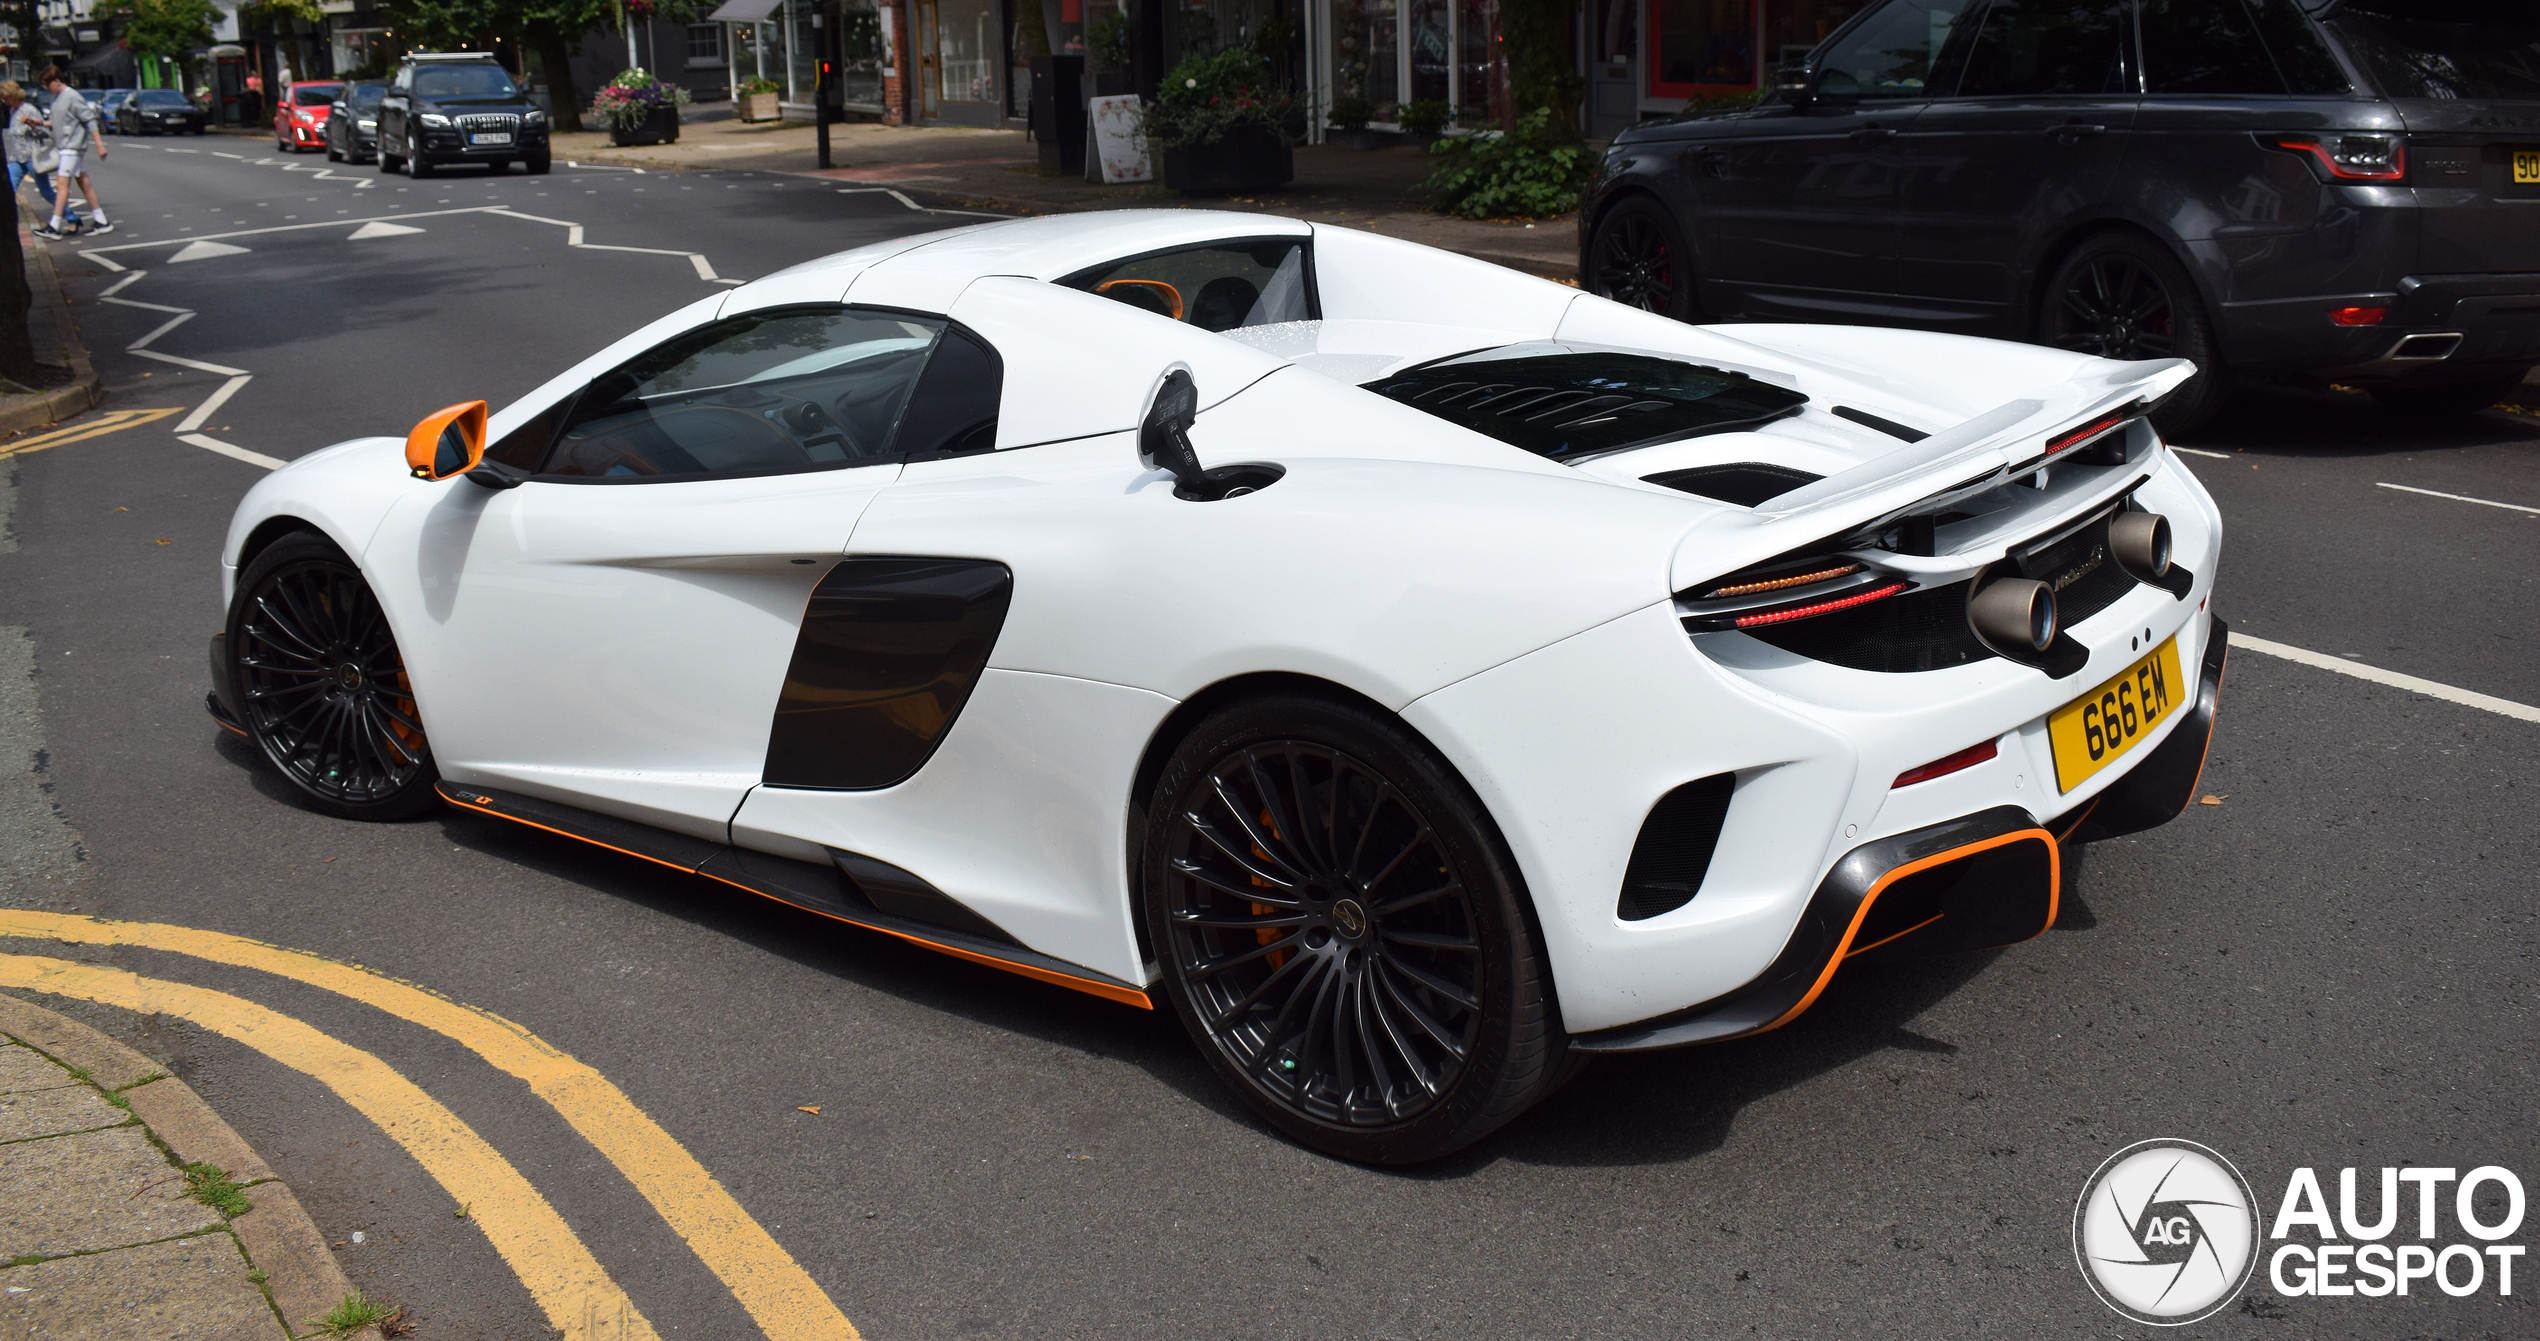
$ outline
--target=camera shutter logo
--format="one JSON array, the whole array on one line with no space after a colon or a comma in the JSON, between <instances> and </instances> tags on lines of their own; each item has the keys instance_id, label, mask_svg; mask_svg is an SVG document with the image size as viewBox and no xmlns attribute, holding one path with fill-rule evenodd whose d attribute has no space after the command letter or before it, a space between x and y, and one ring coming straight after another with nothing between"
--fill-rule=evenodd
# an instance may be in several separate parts
<instances>
[{"instance_id":1,"label":"camera shutter logo","mask_svg":"<svg viewBox=\"0 0 2540 1341\"><path fill-rule=\"evenodd\" d=\"M2216 1152L2191 1142L2164 1139L2136 1143L2109 1157L2090 1178L2075 1209L2074 1248L2082 1273L2103 1302L2127 1317L2153 1325L2174 1326L2195 1322L2230 1304L2254 1269L2260 1227L2250 1188L2236 1169Z\"/></svg>"}]
</instances>

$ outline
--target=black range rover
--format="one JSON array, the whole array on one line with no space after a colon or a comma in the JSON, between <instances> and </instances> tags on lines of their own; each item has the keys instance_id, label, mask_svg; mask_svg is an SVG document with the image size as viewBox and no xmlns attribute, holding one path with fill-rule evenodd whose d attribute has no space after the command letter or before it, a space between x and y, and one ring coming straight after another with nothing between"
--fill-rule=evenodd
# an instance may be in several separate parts
<instances>
[{"instance_id":1,"label":"black range rover","mask_svg":"<svg viewBox=\"0 0 2540 1341\"><path fill-rule=\"evenodd\" d=\"M2203 370L2154 416L2173 433L2210 418L2242 378L2339 381L2414 411L2467 412L2497 402L2540 360L2540 4L2530 0L1885 0L1832 33L1756 107L1636 127L1616 137L1581 213L1582 275L1595 292L1687 320L1862 321L2030 340L2121 358L2189 357Z\"/></svg>"},{"instance_id":2,"label":"black range rover","mask_svg":"<svg viewBox=\"0 0 2540 1341\"><path fill-rule=\"evenodd\" d=\"M379 105L376 144L381 172L408 171L417 178L431 175L438 167L458 163L482 163L499 174L518 158L533 175L551 170L547 116L519 90L500 64L488 53L414 53L403 58Z\"/></svg>"}]
</instances>

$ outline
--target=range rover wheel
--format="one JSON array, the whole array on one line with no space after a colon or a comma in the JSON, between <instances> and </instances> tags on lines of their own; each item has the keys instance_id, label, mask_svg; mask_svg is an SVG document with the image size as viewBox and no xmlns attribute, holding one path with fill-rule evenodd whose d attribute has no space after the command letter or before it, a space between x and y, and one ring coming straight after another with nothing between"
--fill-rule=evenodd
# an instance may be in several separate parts
<instances>
[{"instance_id":1,"label":"range rover wheel","mask_svg":"<svg viewBox=\"0 0 2540 1341\"><path fill-rule=\"evenodd\" d=\"M2039 325L2039 342L2116 360L2187 358L2195 363L2199 372L2155 407L2151 417L2156 427L2169 437L2187 433L2209 421L2223 408L2234 388L2233 372L2220 359L2212 327L2190 278L2168 252L2150 239L2134 233L2110 232L2087 238L2063 259L2047 285Z\"/></svg>"},{"instance_id":2,"label":"range rover wheel","mask_svg":"<svg viewBox=\"0 0 2540 1341\"><path fill-rule=\"evenodd\" d=\"M408 675L382 607L357 568L336 546L316 534L300 533L279 540L257 555L240 575L224 641L241 716L250 738L311 808L350 819L404 819L436 808L435 771Z\"/></svg>"},{"instance_id":3,"label":"range rover wheel","mask_svg":"<svg viewBox=\"0 0 2540 1341\"><path fill-rule=\"evenodd\" d=\"M1675 220L1663 206L1646 198L1632 198L1615 205L1598 223L1589 251L1589 288L1600 296L1677 320L1697 321L1691 258Z\"/></svg>"},{"instance_id":4,"label":"range rover wheel","mask_svg":"<svg viewBox=\"0 0 2540 1341\"><path fill-rule=\"evenodd\" d=\"M1207 720L1182 743L1165 767L1149 809L1142 858L1145 908L1169 999L1219 1076L1262 1117L1297 1141L1346 1159L1391 1164L1433 1160L1482 1138L1546 1094L1561 1080L1566 1047L1516 865L1479 800L1439 755L1384 713L1336 700L1294 694L1236 705Z\"/></svg>"}]
</instances>

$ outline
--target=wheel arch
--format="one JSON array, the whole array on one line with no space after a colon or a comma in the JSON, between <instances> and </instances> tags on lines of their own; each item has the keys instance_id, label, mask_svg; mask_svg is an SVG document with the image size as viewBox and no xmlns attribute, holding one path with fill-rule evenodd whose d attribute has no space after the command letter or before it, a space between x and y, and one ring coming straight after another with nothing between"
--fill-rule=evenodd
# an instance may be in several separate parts
<instances>
[{"instance_id":1,"label":"wheel arch","mask_svg":"<svg viewBox=\"0 0 2540 1341\"><path fill-rule=\"evenodd\" d=\"M2127 213L2109 213L2071 220L2050 236L2037 250L2035 262L2025 269L2022 292L2016 300L2021 339L2035 344L2043 327L2044 307L2050 296L2047 291L2055 270L2075 251L2092 239L2105 235L2132 234L2164 250L2195 285L2197 300L2205 306L2208 323L2220 341L2222 327L2212 316L2218 309L2217 299L2197 257L2168 230Z\"/></svg>"},{"instance_id":2,"label":"wheel arch","mask_svg":"<svg viewBox=\"0 0 2540 1341\"><path fill-rule=\"evenodd\" d=\"M1155 727L1132 775L1123 834L1131 922L1142 961L1155 963L1156 941L1146 917L1142 855L1146 841L1147 812L1167 762L1181 743L1209 717L1234 704L1283 693L1322 696L1390 720L1435 757L1466 791L1497 833L1507 868L1519 886L1519 903L1537 945L1544 946L1544 932L1533 886L1507 840L1502 820L1449 754L1395 710L1340 682L1298 672L1262 672L1243 673L1211 684L1177 705ZM1548 952L1541 959L1544 989L1555 1020L1560 1019L1558 981Z\"/></svg>"},{"instance_id":3,"label":"wheel arch","mask_svg":"<svg viewBox=\"0 0 2540 1341\"><path fill-rule=\"evenodd\" d=\"M1613 212L1630 201L1644 201L1664 213L1673 225L1691 273L1687 298L1698 317L1702 310L1700 283L1707 266L1686 215L1675 207L1654 182L1635 176L1620 179L1587 205L1590 212L1583 213L1578 236L1578 279L1581 292L1594 293L1592 277L1593 256L1596 234Z\"/></svg>"},{"instance_id":4,"label":"wheel arch","mask_svg":"<svg viewBox=\"0 0 2540 1341\"><path fill-rule=\"evenodd\" d=\"M295 515L284 514L269 517L257 524L240 543L231 561L234 568L243 570L260 553L288 535L304 531L319 535L342 549L343 545L316 523Z\"/></svg>"}]
</instances>

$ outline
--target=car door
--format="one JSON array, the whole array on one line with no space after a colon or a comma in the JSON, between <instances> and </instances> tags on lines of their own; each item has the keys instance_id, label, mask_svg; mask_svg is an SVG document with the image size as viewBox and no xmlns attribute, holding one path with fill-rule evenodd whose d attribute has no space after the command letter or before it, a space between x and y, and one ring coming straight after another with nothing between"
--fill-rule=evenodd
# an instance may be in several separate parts
<instances>
[{"instance_id":1,"label":"car door","mask_svg":"<svg viewBox=\"0 0 2540 1341\"><path fill-rule=\"evenodd\" d=\"M377 139L384 155L389 144L403 144L407 120L410 114L411 92L414 69L413 65L401 65L383 97L378 116Z\"/></svg>"},{"instance_id":2,"label":"car door","mask_svg":"<svg viewBox=\"0 0 2540 1341\"><path fill-rule=\"evenodd\" d=\"M489 449L488 459L529 477L512 488L447 485L394 512L364 562L376 574L411 572L412 589L392 607L438 765L448 779L557 800L720 843L731 815L768 765L771 733L812 592L838 562L860 515L920 436L929 455L977 441L979 426L961 419L964 335L940 317L830 305L755 310L676 337L595 380ZM950 401L954 411L922 415L917 406Z\"/></svg>"},{"instance_id":3,"label":"car door","mask_svg":"<svg viewBox=\"0 0 2540 1341\"><path fill-rule=\"evenodd\" d=\"M1889 0L1840 33L1812 61L1807 97L1765 105L1739 123L1737 133L1718 147L1725 159L1699 157L1687 166L1704 180L1702 305L1715 316L1752 319L1877 320L1887 312L1900 174L1893 144L1923 108L1935 83L1947 80L1964 36L1960 16L1979 0Z\"/></svg>"},{"instance_id":4,"label":"car door","mask_svg":"<svg viewBox=\"0 0 2540 1341\"><path fill-rule=\"evenodd\" d=\"M2021 301L2041 245L2104 199L2127 152L2137 101L2130 0L1988 0L1955 89L1932 100L1894 142L1902 182L1891 285L1899 297L1891 319L1915 325L2010 337L2026 334Z\"/></svg>"}]
</instances>

